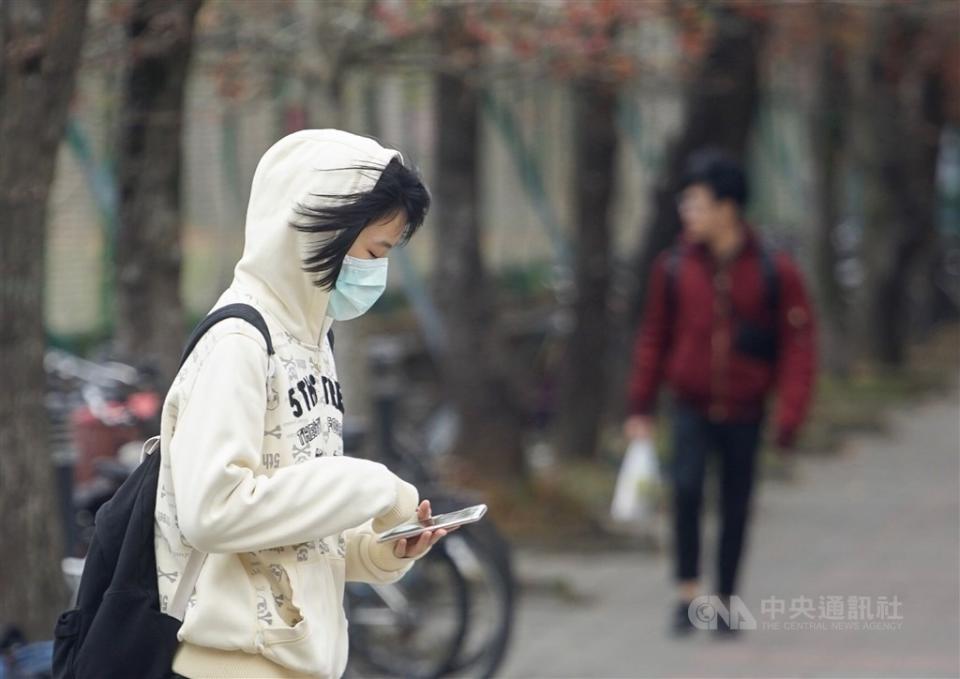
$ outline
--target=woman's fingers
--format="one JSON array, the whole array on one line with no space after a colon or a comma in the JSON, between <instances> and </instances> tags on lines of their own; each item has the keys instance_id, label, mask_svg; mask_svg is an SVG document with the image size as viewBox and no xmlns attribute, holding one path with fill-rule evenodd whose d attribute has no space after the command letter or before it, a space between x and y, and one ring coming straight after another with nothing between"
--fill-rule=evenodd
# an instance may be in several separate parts
<instances>
[{"instance_id":1,"label":"woman's fingers","mask_svg":"<svg viewBox=\"0 0 960 679\"><path fill-rule=\"evenodd\" d=\"M431 508L429 500L423 500L418 507L417 511L418 519L423 520L429 519L431 516Z\"/></svg>"},{"instance_id":2,"label":"woman's fingers","mask_svg":"<svg viewBox=\"0 0 960 679\"><path fill-rule=\"evenodd\" d=\"M394 553L398 558L419 556L456 528L452 529L441 529L434 531L426 531L417 536L415 540L410 542L405 538L401 538L395 542Z\"/></svg>"}]
</instances>

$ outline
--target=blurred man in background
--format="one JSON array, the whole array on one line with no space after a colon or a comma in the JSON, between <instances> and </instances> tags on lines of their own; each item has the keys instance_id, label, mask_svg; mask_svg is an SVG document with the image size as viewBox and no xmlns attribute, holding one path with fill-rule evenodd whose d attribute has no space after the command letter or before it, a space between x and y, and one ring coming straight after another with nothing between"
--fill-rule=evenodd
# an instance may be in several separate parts
<instances>
[{"instance_id":1,"label":"blurred man in background","mask_svg":"<svg viewBox=\"0 0 960 679\"><path fill-rule=\"evenodd\" d=\"M706 150L692 156L677 200L683 231L676 246L660 255L652 270L645 315L636 340L625 432L630 439L652 438L658 388L665 381L673 397L673 452L671 474L674 503L675 572L679 601L671 616L672 631L681 635L694 629L688 611L690 602L699 595L700 518L706 462L711 450L718 454L721 474L720 499L722 517L715 592L726 605L734 591L743 547L767 397L772 390L778 391L775 438L781 450L791 448L808 410L815 375L815 336L811 306L798 269L785 254L771 250L743 217L749 191L744 171L737 162L719 152ZM723 619L719 619L718 631L732 631Z\"/></svg>"}]
</instances>

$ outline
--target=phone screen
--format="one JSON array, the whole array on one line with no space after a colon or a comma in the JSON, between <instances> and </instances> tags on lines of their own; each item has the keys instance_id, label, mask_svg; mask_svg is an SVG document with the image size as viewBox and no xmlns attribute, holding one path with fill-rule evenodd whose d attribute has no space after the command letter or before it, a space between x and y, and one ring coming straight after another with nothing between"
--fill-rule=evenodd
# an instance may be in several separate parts
<instances>
[{"instance_id":1,"label":"phone screen","mask_svg":"<svg viewBox=\"0 0 960 679\"><path fill-rule=\"evenodd\" d=\"M477 521L484 516L488 508L484 503L452 512L433 516L429 519L402 524L387 531L378 537L378 541L382 542L403 537L412 537L431 529L450 528Z\"/></svg>"}]
</instances>

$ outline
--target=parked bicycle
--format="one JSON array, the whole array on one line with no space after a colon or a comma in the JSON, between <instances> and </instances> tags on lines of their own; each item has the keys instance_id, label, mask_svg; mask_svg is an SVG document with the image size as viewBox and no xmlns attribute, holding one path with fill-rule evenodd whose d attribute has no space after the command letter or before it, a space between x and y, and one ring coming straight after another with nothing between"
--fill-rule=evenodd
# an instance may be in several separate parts
<instances>
[{"instance_id":1,"label":"parked bicycle","mask_svg":"<svg viewBox=\"0 0 960 679\"><path fill-rule=\"evenodd\" d=\"M427 677L453 676L492 677L506 655L514 618L515 590L509 545L488 517L478 523L463 526L435 546L402 581L388 586L351 585L348 594L348 615L351 621L351 661L347 672L361 675L370 671L380 676ZM429 498L436 513L452 511L483 501L466 491L453 491L439 483L436 472L443 456L449 454L456 432L456 417L449 408L434 408L422 422L404 416L405 427L398 426L401 347L395 339L382 339L371 345L371 368L375 393L376 441L372 455L419 488L422 496ZM359 451L367 432L360 427L345 429L345 450L351 454Z\"/></svg>"},{"instance_id":2,"label":"parked bicycle","mask_svg":"<svg viewBox=\"0 0 960 679\"><path fill-rule=\"evenodd\" d=\"M47 379L46 407L50 423L50 445L57 481L68 556L83 556L92 534L94 516L99 508L111 497L138 463L142 442L158 431L162 399L152 370L112 360L91 361L57 349L50 349L45 354L44 363Z\"/></svg>"}]
</instances>

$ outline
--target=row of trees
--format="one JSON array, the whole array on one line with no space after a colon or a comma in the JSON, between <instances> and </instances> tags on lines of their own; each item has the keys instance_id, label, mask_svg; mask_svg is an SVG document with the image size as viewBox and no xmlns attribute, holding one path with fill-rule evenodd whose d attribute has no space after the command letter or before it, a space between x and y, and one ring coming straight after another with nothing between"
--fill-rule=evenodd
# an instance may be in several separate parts
<instances>
[{"instance_id":1,"label":"row of trees","mask_svg":"<svg viewBox=\"0 0 960 679\"><path fill-rule=\"evenodd\" d=\"M496 318L497 307L480 244L477 154L479 97L505 56L533 74L567 80L574 99L573 177L574 204L572 328L565 342L554 442L563 455L593 457L603 424L619 413L629 343L643 307L648 272L656 255L671 243L680 229L673 196L689 152L704 146L720 146L746 162L764 89L785 83L771 83L765 64L774 58L800 64L796 100L808 113L815 191L809 229L815 252L812 285L823 313L826 364L839 375L865 360L896 367L903 363L911 332L936 315L946 298L935 284L938 151L945 126L958 124L957 7L946 3L876 3L871 5L715 3L704 6L600 2L563 4L555 14L528 13L525 7L481 9L452 5L426 20L444 28L429 62L440 64L436 104L440 138L437 160L437 220L442 246L437 262L438 297L452 337L443 373L465 422L459 449L489 471L512 475L521 470L520 431L509 374L513 371ZM674 23L690 60L679 74L685 84L684 118L649 201L652 207L624 301L612 285L612 226L609 213L621 140L615 114L623 87L648 75L646 64L618 40L639 22L664 18ZM863 284L851 292L840 284L837 251L840 225L852 214L861 225ZM851 175L864 187L858 205L849 189ZM527 50L529 35L541 36L536 50ZM403 26L423 25L408 18L395 20ZM923 314L907 313L919 303Z\"/></svg>"},{"instance_id":2,"label":"row of trees","mask_svg":"<svg viewBox=\"0 0 960 679\"><path fill-rule=\"evenodd\" d=\"M673 196L687 154L700 146L719 146L745 160L767 76L764 65L774 57L806 64L798 101L809 113L816 199L810 217L816 246L815 277L831 368L843 371L865 352L883 363L901 363L911 327L903 321L911 289L934 305L936 163L941 131L959 119L955 4L941 2L785 5L761 3L640 3L627 0L570 1L559 3L321 2L312 14L314 39L304 46L263 42L257 34L222 52L224 97L237 87L230 68L238 59L266 58L275 70L302 67L307 89L322 94L321 106L291 116L291 125L342 126L344 81L354 69L418 69L434 75L436 247L435 296L447 332L440 362L445 386L463 421L458 450L477 469L496 477L523 475L521 399L497 310L502 307L483 251L478 144L483 96L494 80L512 72L567 82L574 102L572 193L575 197L569 334L565 337L554 440L564 455L592 457L604 424L617 417L630 336L642 309L646 277L654 258L679 232ZM6 460L0 479L0 516L5 516L4 544L24 545L0 562L0 611L14 611L32 634L46 635L59 599L49 463L43 450L43 253L47 196L81 54L87 8L80 0L19 0L0 4L0 201L0 370L10 385L0 396L0 448ZM120 351L154 356L166 378L172 377L181 343L184 313L179 294L181 248L180 179L184 97L191 57L206 46L197 40L199 20L206 41L224 42L238 12L280 13L294 10L295 3L211 3L202 9L200 0L138 0L109 6L110 19L123 26L125 73L114 147L119 203L116 243L116 341ZM668 22L685 54L674 77L684 82L684 117L650 197L651 208L628 286L614 286L610 208L622 138L616 115L625 85L660 76L628 40L644 21ZM853 299L837 280L836 231L850 204L845 176L852 171L862 178L865 283ZM23 573L32 573L29 587L16 587Z\"/></svg>"}]
</instances>

